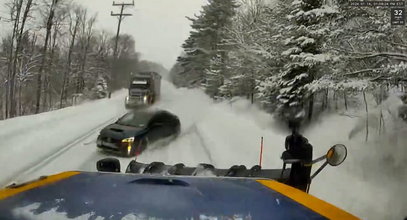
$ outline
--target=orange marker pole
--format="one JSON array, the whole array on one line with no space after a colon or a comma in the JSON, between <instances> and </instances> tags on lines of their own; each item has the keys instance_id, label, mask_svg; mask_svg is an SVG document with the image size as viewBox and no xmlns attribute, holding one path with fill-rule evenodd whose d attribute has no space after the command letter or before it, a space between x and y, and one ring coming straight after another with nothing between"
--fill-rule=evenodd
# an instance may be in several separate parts
<instances>
[{"instance_id":1,"label":"orange marker pole","mask_svg":"<svg viewBox=\"0 0 407 220\"><path fill-rule=\"evenodd\" d=\"M263 148L263 137L261 137L261 147L260 151L259 166L261 167L262 166L262 162Z\"/></svg>"}]
</instances>

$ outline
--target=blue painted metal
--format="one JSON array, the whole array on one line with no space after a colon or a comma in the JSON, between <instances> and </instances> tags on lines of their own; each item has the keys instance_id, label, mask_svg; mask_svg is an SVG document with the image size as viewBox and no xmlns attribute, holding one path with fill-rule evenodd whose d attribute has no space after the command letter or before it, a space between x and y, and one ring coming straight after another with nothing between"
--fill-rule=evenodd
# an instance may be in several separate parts
<instances>
[{"instance_id":1,"label":"blue painted metal","mask_svg":"<svg viewBox=\"0 0 407 220\"><path fill-rule=\"evenodd\" d=\"M0 201L0 219L19 219L11 213L13 209L37 203L42 204L37 208L32 210L36 215L56 208L57 212L66 212L68 218L73 218L90 213L94 213L91 219L101 216L107 219L120 219L129 214L143 214L151 217L167 219L199 219L203 216L217 217L221 219L228 217L239 216L243 219L326 219L326 218L289 198L264 186L252 179L211 178L193 177L168 177L144 175L131 175L104 173L82 173L55 183L26 191Z\"/></svg>"}]
</instances>

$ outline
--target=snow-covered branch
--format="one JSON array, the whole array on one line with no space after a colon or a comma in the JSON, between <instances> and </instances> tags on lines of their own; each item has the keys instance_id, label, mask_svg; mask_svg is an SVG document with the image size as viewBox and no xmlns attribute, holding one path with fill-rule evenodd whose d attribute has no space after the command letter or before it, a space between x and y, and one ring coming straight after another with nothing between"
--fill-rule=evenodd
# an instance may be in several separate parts
<instances>
[{"instance_id":1,"label":"snow-covered branch","mask_svg":"<svg viewBox=\"0 0 407 220\"><path fill-rule=\"evenodd\" d=\"M373 58L381 56L391 57L398 58L402 60L407 60L407 54L399 53L386 52L376 53L362 53L358 52L360 53L353 53L356 54L360 54L365 56L363 56L351 57L354 59L362 59Z\"/></svg>"},{"instance_id":2,"label":"snow-covered branch","mask_svg":"<svg viewBox=\"0 0 407 220\"><path fill-rule=\"evenodd\" d=\"M382 68L373 68L369 69L366 69L360 70L353 72L344 74L344 76L351 76L358 75L363 73L376 72L382 70Z\"/></svg>"}]
</instances>

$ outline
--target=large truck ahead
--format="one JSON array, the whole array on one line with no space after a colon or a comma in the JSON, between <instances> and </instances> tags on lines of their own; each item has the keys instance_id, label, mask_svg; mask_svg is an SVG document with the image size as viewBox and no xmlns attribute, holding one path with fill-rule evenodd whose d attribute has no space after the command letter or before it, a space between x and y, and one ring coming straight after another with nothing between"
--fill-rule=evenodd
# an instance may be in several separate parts
<instances>
[{"instance_id":1,"label":"large truck ahead","mask_svg":"<svg viewBox=\"0 0 407 220\"><path fill-rule=\"evenodd\" d=\"M151 105L157 101L160 97L161 83L161 75L155 72L140 72L132 75L128 91L129 91L127 98L126 96L125 104L126 108L133 108Z\"/></svg>"}]
</instances>

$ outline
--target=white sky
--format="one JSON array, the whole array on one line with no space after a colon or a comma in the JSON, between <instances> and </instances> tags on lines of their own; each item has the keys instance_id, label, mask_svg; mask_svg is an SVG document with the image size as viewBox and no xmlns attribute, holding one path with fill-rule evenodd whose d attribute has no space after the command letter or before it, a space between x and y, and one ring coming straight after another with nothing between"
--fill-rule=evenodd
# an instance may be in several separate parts
<instances>
[{"instance_id":1,"label":"white sky","mask_svg":"<svg viewBox=\"0 0 407 220\"><path fill-rule=\"evenodd\" d=\"M125 33L133 35L136 41L136 49L141 55L141 59L149 60L163 64L168 70L175 62L176 58L181 52L181 45L189 35L190 27L190 22L184 17L188 16L191 17L195 14L199 13L202 5L206 4L208 0L135 0L135 7L128 7L125 12L134 14L132 17L128 17L122 22L121 33ZM112 7L113 0L73 0L89 9L92 14L97 12L98 16L96 27L99 29L105 29L116 34L117 22L117 18L110 16L111 11L118 13L121 7ZM1 17L6 16L7 10L3 4L8 0L0 0L0 9ZM8 25L0 21L0 34L8 29ZM126 2L130 2L133 0L116 0L117 3Z\"/></svg>"},{"instance_id":2,"label":"white sky","mask_svg":"<svg viewBox=\"0 0 407 220\"><path fill-rule=\"evenodd\" d=\"M134 15L125 19L122 24L121 33L125 33L133 35L136 41L136 50L142 54L141 59L149 60L163 64L167 69L171 68L181 51L181 45L185 39L189 36L190 27L190 23L184 16L192 16L199 13L202 5L206 4L207 0L135 0L135 7L128 7L125 11ZM118 13L121 7L112 7L112 0L74 0L87 7L93 12L98 12L98 18L97 27L100 29L106 29L116 33L117 21L115 17L110 16L110 12ZM116 0L117 3L126 2L131 2L131 0Z\"/></svg>"}]
</instances>

